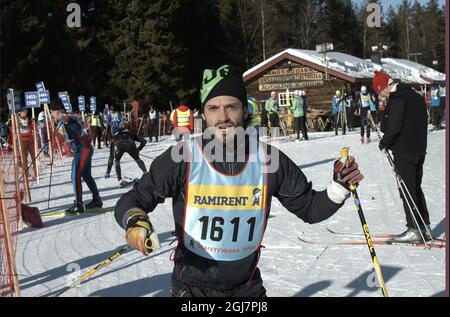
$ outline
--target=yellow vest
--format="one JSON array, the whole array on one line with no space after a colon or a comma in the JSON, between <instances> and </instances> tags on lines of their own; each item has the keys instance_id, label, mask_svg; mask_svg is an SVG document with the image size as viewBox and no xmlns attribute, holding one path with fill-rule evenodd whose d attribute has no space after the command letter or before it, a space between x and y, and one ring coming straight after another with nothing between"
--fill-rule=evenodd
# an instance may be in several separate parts
<instances>
[{"instance_id":1,"label":"yellow vest","mask_svg":"<svg viewBox=\"0 0 450 317\"><path fill-rule=\"evenodd\" d=\"M178 127L189 127L190 125L190 109L189 109L185 111L181 111L178 109L176 110L177 116Z\"/></svg>"},{"instance_id":2,"label":"yellow vest","mask_svg":"<svg viewBox=\"0 0 450 317\"><path fill-rule=\"evenodd\" d=\"M95 115L96 116L92 116L91 122L91 126L99 127L101 126L100 121L100 120L99 116Z\"/></svg>"}]
</instances>

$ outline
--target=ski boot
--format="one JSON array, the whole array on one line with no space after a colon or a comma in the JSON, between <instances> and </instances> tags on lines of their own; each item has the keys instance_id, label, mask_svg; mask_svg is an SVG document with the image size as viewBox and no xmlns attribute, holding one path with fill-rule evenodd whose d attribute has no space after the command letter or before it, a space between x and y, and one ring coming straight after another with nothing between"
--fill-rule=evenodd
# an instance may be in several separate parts
<instances>
[{"instance_id":1,"label":"ski boot","mask_svg":"<svg viewBox=\"0 0 450 317\"><path fill-rule=\"evenodd\" d=\"M364 139L364 143L367 144L369 144L371 141L371 139L367 137L367 138Z\"/></svg>"},{"instance_id":2,"label":"ski boot","mask_svg":"<svg viewBox=\"0 0 450 317\"><path fill-rule=\"evenodd\" d=\"M396 236L393 238L389 240L396 243L424 243L422 236L425 238L425 241L429 241L433 239L432 238L425 228L422 229L421 232L417 229L412 228L408 228L406 231ZM428 224L428 226L427 227L431 234L431 229Z\"/></svg>"},{"instance_id":3,"label":"ski boot","mask_svg":"<svg viewBox=\"0 0 450 317\"><path fill-rule=\"evenodd\" d=\"M364 137L362 137L360 138L361 144L364 144Z\"/></svg>"},{"instance_id":4,"label":"ski boot","mask_svg":"<svg viewBox=\"0 0 450 317\"><path fill-rule=\"evenodd\" d=\"M103 204L102 199L99 197L94 197L93 200L86 205L86 209L101 208L102 208Z\"/></svg>"},{"instance_id":5,"label":"ski boot","mask_svg":"<svg viewBox=\"0 0 450 317\"><path fill-rule=\"evenodd\" d=\"M130 181L120 180L119 182L119 186L122 188L132 185L136 182L136 179L134 179Z\"/></svg>"},{"instance_id":6,"label":"ski boot","mask_svg":"<svg viewBox=\"0 0 450 317\"><path fill-rule=\"evenodd\" d=\"M80 214L84 212L84 208L83 204L78 202L75 199L73 206L72 206L64 211L66 212L64 213L72 215L76 214Z\"/></svg>"}]
</instances>

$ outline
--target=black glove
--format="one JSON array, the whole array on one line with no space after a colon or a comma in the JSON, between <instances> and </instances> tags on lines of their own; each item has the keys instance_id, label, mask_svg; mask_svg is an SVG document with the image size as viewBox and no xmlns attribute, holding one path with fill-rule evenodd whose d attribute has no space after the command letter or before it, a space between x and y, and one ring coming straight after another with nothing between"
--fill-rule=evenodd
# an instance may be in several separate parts
<instances>
[{"instance_id":1,"label":"black glove","mask_svg":"<svg viewBox=\"0 0 450 317\"><path fill-rule=\"evenodd\" d=\"M342 160L336 160L334 163L333 181L339 184L345 188L350 191L350 185L353 184L357 186L358 184L364 177L360 172L353 156L349 156L346 165L344 166Z\"/></svg>"}]
</instances>

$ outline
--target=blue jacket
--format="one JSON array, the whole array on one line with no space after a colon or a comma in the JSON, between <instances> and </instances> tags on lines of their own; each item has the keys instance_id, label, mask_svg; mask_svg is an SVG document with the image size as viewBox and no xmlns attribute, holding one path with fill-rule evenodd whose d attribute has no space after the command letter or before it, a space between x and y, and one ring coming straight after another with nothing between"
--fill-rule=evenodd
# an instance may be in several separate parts
<instances>
[{"instance_id":1,"label":"blue jacket","mask_svg":"<svg viewBox=\"0 0 450 317\"><path fill-rule=\"evenodd\" d=\"M439 90L437 87L436 89L432 89L431 92L430 99L430 103L431 107L439 107L441 104Z\"/></svg>"},{"instance_id":2,"label":"blue jacket","mask_svg":"<svg viewBox=\"0 0 450 317\"><path fill-rule=\"evenodd\" d=\"M332 115L338 114L340 105L341 97L334 96L332 100Z\"/></svg>"}]
</instances>

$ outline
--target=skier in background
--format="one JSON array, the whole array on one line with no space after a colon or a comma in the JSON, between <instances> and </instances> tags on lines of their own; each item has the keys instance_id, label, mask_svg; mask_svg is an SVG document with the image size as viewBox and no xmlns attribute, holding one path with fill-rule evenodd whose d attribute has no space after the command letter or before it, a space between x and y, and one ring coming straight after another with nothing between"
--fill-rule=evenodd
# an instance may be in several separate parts
<instances>
[{"instance_id":1,"label":"skier in background","mask_svg":"<svg viewBox=\"0 0 450 317\"><path fill-rule=\"evenodd\" d=\"M37 171L36 161L33 159L35 155L34 143L33 132L34 134L33 126L31 118L27 114L27 108L22 108L19 113L18 120L18 128L20 135L22 143L22 150L23 154L24 162L21 162L23 170L28 168L28 155L30 155L32 162L33 167L34 179L36 179ZM19 155L19 160L21 157Z\"/></svg>"},{"instance_id":2,"label":"skier in background","mask_svg":"<svg viewBox=\"0 0 450 317\"><path fill-rule=\"evenodd\" d=\"M373 102L370 93L368 93L366 86L361 86L361 91L359 100L358 104L361 122L360 128L361 130L361 139L360 139L362 144L367 144L371 142L370 136L371 130L370 125L367 124L368 116L369 113L373 107Z\"/></svg>"},{"instance_id":3,"label":"skier in background","mask_svg":"<svg viewBox=\"0 0 450 317\"><path fill-rule=\"evenodd\" d=\"M65 139L69 144L74 155L72 163L71 178L75 198L73 206L66 210L66 213L71 214L83 213L85 209L102 208L103 204L95 181L91 175L91 162L94 151L91 138L82 124L78 120L75 115L68 115L65 110L59 99L54 99L50 106L51 114L54 119L62 124L58 132L62 134ZM92 194L93 199L85 207L83 203L83 193L81 179L82 177Z\"/></svg>"},{"instance_id":4,"label":"skier in background","mask_svg":"<svg viewBox=\"0 0 450 317\"><path fill-rule=\"evenodd\" d=\"M118 182L121 187L128 185L130 183L122 179L120 161L124 153L127 153L134 159L138 166L144 173L147 172L144 162L139 158L139 153L144 147L147 142L142 136L134 134L125 128L120 128L113 135L112 143L110 149L110 154L106 173L104 178L109 178L111 169L114 161L115 163L116 174ZM137 149L135 142L141 142Z\"/></svg>"},{"instance_id":5,"label":"skier in background","mask_svg":"<svg viewBox=\"0 0 450 317\"><path fill-rule=\"evenodd\" d=\"M345 135L346 133L346 126L344 122L344 116L346 116L345 111L345 107L343 97L340 90L336 90L335 96L333 96L332 101L332 115L335 133L335 135L338 135L338 130L340 125L342 126L342 130L343 130L342 134Z\"/></svg>"}]
</instances>

